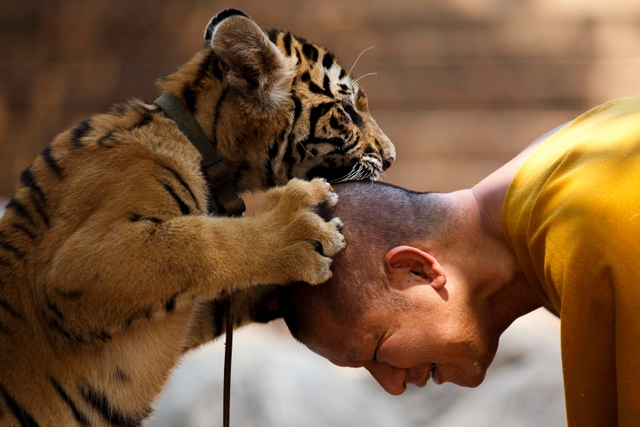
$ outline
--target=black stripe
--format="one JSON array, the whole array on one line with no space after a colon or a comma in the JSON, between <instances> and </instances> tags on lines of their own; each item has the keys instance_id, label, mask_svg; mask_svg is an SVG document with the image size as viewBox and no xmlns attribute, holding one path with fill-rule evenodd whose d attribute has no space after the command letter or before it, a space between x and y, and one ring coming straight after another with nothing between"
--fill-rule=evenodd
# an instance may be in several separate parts
<instances>
[{"instance_id":1,"label":"black stripe","mask_svg":"<svg viewBox=\"0 0 640 427\"><path fill-rule=\"evenodd\" d=\"M110 112L110 114L118 116L122 116L127 112L129 108L129 104L128 103L125 103L121 104L117 104L113 105L112 109Z\"/></svg>"},{"instance_id":2,"label":"black stripe","mask_svg":"<svg viewBox=\"0 0 640 427\"><path fill-rule=\"evenodd\" d=\"M309 123L310 135L309 139L315 138L316 125L319 119L328 112L329 112L334 105L334 103L328 102L326 103L322 103L315 106L311 109L309 117Z\"/></svg>"},{"instance_id":3,"label":"black stripe","mask_svg":"<svg viewBox=\"0 0 640 427\"><path fill-rule=\"evenodd\" d=\"M308 43L304 43L302 49L303 53L310 61L315 62L317 61L319 54L319 53L318 49L314 46Z\"/></svg>"},{"instance_id":4,"label":"black stripe","mask_svg":"<svg viewBox=\"0 0 640 427\"><path fill-rule=\"evenodd\" d=\"M340 132L344 132L345 128L338 120L335 116L336 115L332 115L329 122L330 126L334 129Z\"/></svg>"},{"instance_id":5,"label":"black stripe","mask_svg":"<svg viewBox=\"0 0 640 427\"><path fill-rule=\"evenodd\" d=\"M347 164L339 164L334 160L336 159L326 158L324 163L308 171L307 175L307 179L311 179L315 177L322 177L326 179L330 182L333 180L343 177L351 171L354 162ZM342 159L342 156L337 158Z\"/></svg>"},{"instance_id":6,"label":"black stripe","mask_svg":"<svg viewBox=\"0 0 640 427\"><path fill-rule=\"evenodd\" d=\"M295 144L295 135L293 130L301 114L302 110L302 103L300 99L292 92L291 98L294 103L294 116L291 125L291 130L287 139L287 143L285 151L281 160L290 167L287 170L288 178L291 179L292 178L291 173L292 167L296 161L293 157L293 147Z\"/></svg>"},{"instance_id":7,"label":"black stripe","mask_svg":"<svg viewBox=\"0 0 640 427\"><path fill-rule=\"evenodd\" d=\"M350 118L353 122L355 124L359 127L362 127L364 123L362 118L359 113L358 114L352 105L344 103L343 107Z\"/></svg>"},{"instance_id":8,"label":"black stripe","mask_svg":"<svg viewBox=\"0 0 640 427\"><path fill-rule=\"evenodd\" d=\"M0 266L9 267L10 267L14 264L13 263L5 259L0 257Z\"/></svg>"},{"instance_id":9,"label":"black stripe","mask_svg":"<svg viewBox=\"0 0 640 427\"><path fill-rule=\"evenodd\" d=\"M179 294L180 293L177 293L173 295L165 302L165 311L169 313L174 311L176 304L176 299Z\"/></svg>"},{"instance_id":10,"label":"black stripe","mask_svg":"<svg viewBox=\"0 0 640 427\"><path fill-rule=\"evenodd\" d=\"M278 139L273 141L269 149L268 154L265 165L266 183L267 188L275 187L275 177L273 169L273 163L277 162L280 145L285 142L285 131L283 131Z\"/></svg>"},{"instance_id":11,"label":"black stripe","mask_svg":"<svg viewBox=\"0 0 640 427\"><path fill-rule=\"evenodd\" d=\"M291 171L291 166L293 166L295 162L295 158L293 156L293 148L296 143L293 133L291 133L288 139L286 148L282 158L282 161L289 166L288 170L289 176Z\"/></svg>"},{"instance_id":12,"label":"black stripe","mask_svg":"<svg viewBox=\"0 0 640 427\"><path fill-rule=\"evenodd\" d=\"M21 407L7 391L4 386L0 383L0 394L2 394L9 408L15 417L19 422L21 427L38 427L39 425L33 418L30 413Z\"/></svg>"},{"instance_id":13,"label":"black stripe","mask_svg":"<svg viewBox=\"0 0 640 427\"><path fill-rule=\"evenodd\" d=\"M162 168L170 172L174 177L190 195L194 204L198 210L201 210L197 200L195 194L180 174L176 171L170 167L163 164L159 164Z\"/></svg>"},{"instance_id":14,"label":"black stripe","mask_svg":"<svg viewBox=\"0 0 640 427\"><path fill-rule=\"evenodd\" d=\"M24 258L26 255L25 253L9 243L6 243L4 234L0 231L0 249L3 249L14 254L14 256L20 260Z\"/></svg>"},{"instance_id":15,"label":"black stripe","mask_svg":"<svg viewBox=\"0 0 640 427\"><path fill-rule=\"evenodd\" d=\"M299 118L301 114L302 110L302 103L300 99L294 94L293 95L292 93L291 98L294 104L294 115L291 126L293 130L293 127Z\"/></svg>"},{"instance_id":16,"label":"black stripe","mask_svg":"<svg viewBox=\"0 0 640 427\"><path fill-rule=\"evenodd\" d=\"M334 97L334 96L331 90L331 82L329 76L325 74L324 77L323 82L323 86L324 94L332 98Z\"/></svg>"},{"instance_id":17,"label":"black stripe","mask_svg":"<svg viewBox=\"0 0 640 427\"><path fill-rule=\"evenodd\" d=\"M58 288L54 288L54 292L60 296L64 298L72 300L76 300L80 298L82 296L83 292L83 291L79 289L71 290L62 290Z\"/></svg>"},{"instance_id":18,"label":"black stripe","mask_svg":"<svg viewBox=\"0 0 640 427\"><path fill-rule=\"evenodd\" d=\"M64 337L72 347L79 347L88 343L88 340L78 334L75 334L63 327L57 319L46 316L46 312L45 315L47 321L47 325L55 331Z\"/></svg>"},{"instance_id":19,"label":"black stripe","mask_svg":"<svg viewBox=\"0 0 640 427\"><path fill-rule=\"evenodd\" d=\"M159 218L155 217L150 217L144 216L140 214L133 214L129 219L129 221L134 222L144 221L148 221L152 222L156 224L160 224L163 223L163 220Z\"/></svg>"},{"instance_id":20,"label":"black stripe","mask_svg":"<svg viewBox=\"0 0 640 427\"><path fill-rule=\"evenodd\" d=\"M106 330L92 330L82 335L75 333L63 326L57 318L49 316L47 312L43 310L43 315L47 321L47 325L56 332L63 336L70 345L75 348L99 341L102 342L107 342L112 339L112 335Z\"/></svg>"},{"instance_id":21,"label":"black stripe","mask_svg":"<svg viewBox=\"0 0 640 427\"><path fill-rule=\"evenodd\" d=\"M224 323L226 306L226 298L220 298L213 301L210 306L211 311L211 315L213 323L213 328L212 332L214 338L220 336L225 331L224 327Z\"/></svg>"},{"instance_id":22,"label":"black stripe","mask_svg":"<svg viewBox=\"0 0 640 427\"><path fill-rule=\"evenodd\" d=\"M322 63L323 67L327 69L327 70L331 68L334 63L334 58L332 54L328 52L326 52L323 57Z\"/></svg>"},{"instance_id":23,"label":"black stripe","mask_svg":"<svg viewBox=\"0 0 640 427\"><path fill-rule=\"evenodd\" d=\"M104 419L112 424L117 426L134 427L138 426L144 417L140 417L128 416L117 410L109 401L108 396L89 386L80 388L81 395L93 408L97 410Z\"/></svg>"},{"instance_id":24,"label":"black stripe","mask_svg":"<svg viewBox=\"0 0 640 427\"><path fill-rule=\"evenodd\" d=\"M89 133L92 129L89 118L80 122L72 131L71 138L72 144L73 142L74 147L79 148L83 147L81 139Z\"/></svg>"},{"instance_id":25,"label":"black stripe","mask_svg":"<svg viewBox=\"0 0 640 427\"><path fill-rule=\"evenodd\" d=\"M300 162L304 161L306 159L306 155L309 154L309 153L305 145L305 141L300 141L299 143L295 144L295 147L297 152L299 156Z\"/></svg>"},{"instance_id":26,"label":"black stripe","mask_svg":"<svg viewBox=\"0 0 640 427\"><path fill-rule=\"evenodd\" d=\"M238 15L246 18L251 19L250 17L241 11L233 8L229 8L222 11L215 16L210 22L205 32L205 41L210 41L213 35L215 28L224 20L232 16Z\"/></svg>"},{"instance_id":27,"label":"black stripe","mask_svg":"<svg viewBox=\"0 0 640 427\"><path fill-rule=\"evenodd\" d=\"M267 29L266 32L270 41L274 44L277 44L277 37L279 33L280 32L276 29Z\"/></svg>"},{"instance_id":28,"label":"black stripe","mask_svg":"<svg viewBox=\"0 0 640 427\"><path fill-rule=\"evenodd\" d=\"M23 186L32 190L36 194L38 198L42 203L46 203L46 197L44 193L41 188L36 181L31 170L31 166L22 172L20 177L20 181Z\"/></svg>"},{"instance_id":29,"label":"black stripe","mask_svg":"<svg viewBox=\"0 0 640 427\"><path fill-rule=\"evenodd\" d=\"M49 216L46 211L46 207L45 205L46 201L40 197L41 196L36 197L37 193L32 192L30 194L30 198L33 205L36 211L43 221L46 227L50 229L50 220Z\"/></svg>"},{"instance_id":30,"label":"black stripe","mask_svg":"<svg viewBox=\"0 0 640 427\"><path fill-rule=\"evenodd\" d=\"M329 79L327 75L325 75L323 85L325 87L321 87L311 80L310 72L306 71L301 77L302 81L307 82L309 89L312 93L321 94L332 98L334 97L330 89L330 83Z\"/></svg>"},{"instance_id":31,"label":"black stripe","mask_svg":"<svg viewBox=\"0 0 640 427\"><path fill-rule=\"evenodd\" d=\"M374 143L376 146L378 150L378 153L382 153L383 151L382 146L380 142L377 138L374 138Z\"/></svg>"},{"instance_id":32,"label":"black stripe","mask_svg":"<svg viewBox=\"0 0 640 427\"><path fill-rule=\"evenodd\" d=\"M343 69L342 68L339 76L339 79L344 79L342 78L346 77L346 71Z\"/></svg>"},{"instance_id":33,"label":"black stripe","mask_svg":"<svg viewBox=\"0 0 640 427\"><path fill-rule=\"evenodd\" d=\"M282 134L281 134L279 139L278 140L274 140L271 145L268 152L268 160L271 160L276 158L278 154L280 145L284 139L284 135Z\"/></svg>"},{"instance_id":34,"label":"black stripe","mask_svg":"<svg viewBox=\"0 0 640 427\"><path fill-rule=\"evenodd\" d=\"M275 186L275 175L274 173L272 164L274 160L273 158L268 158L265 163L266 170L265 171L265 178L266 188L270 188Z\"/></svg>"},{"instance_id":35,"label":"black stripe","mask_svg":"<svg viewBox=\"0 0 640 427\"><path fill-rule=\"evenodd\" d=\"M61 179L64 177L64 173L62 169L54 158L51 152L51 147L48 147L42 151L41 155L51 171L59 178Z\"/></svg>"},{"instance_id":36,"label":"black stripe","mask_svg":"<svg viewBox=\"0 0 640 427\"><path fill-rule=\"evenodd\" d=\"M212 70L212 64L216 57L216 53L212 50L207 51L207 54L202 61L198 65L198 70L192 84L193 87L199 87L203 80L207 77L211 76Z\"/></svg>"},{"instance_id":37,"label":"black stripe","mask_svg":"<svg viewBox=\"0 0 640 427\"><path fill-rule=\"evenodd\" d=\"M50 226L49 215L47 214L46 209L47 199L34 177L30 167L29 167L20 173L20 183L25 187L31 189L31 200L38 214L42 219L47 227L48 229Z\"/></svg>"},{"instance_id":38,"label":"black stripe","mask_svg":"<svg viewBox=\"0 0 640 427\"><path fill-rule=\"evenodd\" d=\"M21 224L12 224L11 227L22 232L27 235L30 239L35 239L36 237L36 235L23 225Z\"/></svg>"},{"instance_id":39,"label":"black stripe","mask_svg":"<svg viewBox=\"0 0 640 427\"><path fill-rule=\"evenodd\" d=\"M184 88L182 92L182 96L185 102L185 106L188 108L191 113L195 114L195 107L197 99L196 93L194 89L189 82Z\"/></svg>"},{"instance_id":40,"label":"black stripe","mask_svg":"<svg viewBox=\"0 0 640 427\"><path fill-rule=\"evenodd\" d=\"M287 56L291 56L291 43L292 37L290 33L286 33L283 37L283 42L285 50Z\"/></svg>"},{"instance_id":41,"label":"black stripe","mask_svg":"<svg viewBox=\"0 0 640 427\"><path fill-rule=\"evenodd\" d=\"M9 209L13 210L22 217L29 223L33 225L36 225L31 214L27 210L24 205L23 205L14 198L13 197L7 205L5 209L9 210Z\"/></svg>"},{"instance_id":42,"label":"black stripe","mask_svg":"<svg viewBox=\"0 0 640 427\"><path fill-rule=\"evenodd\" d=\"M299 51L297 49L293 49L295 50L295 54L297 59L296 67L298 67L302 62L301 56Z\"/></svg>"},{"instance_id":43,"label":"black stripe","mask_svg":"<svg viewBox=\"0 0 640 427\"><path fill-rule=\"evenodd\" d=\"M88 426L90 425L89 421L86 416L80 411L75 403L68 395L64 389L59 382L54 379L56 378L50 377L50 380L55 389L64 402L68 405L72 412L77 422L84 426Z\"/></svg>"},{"instance_id":44,"label":"black stripe","mask_svg":"<svg viewBox=\"0 0 640 427\"><path fill-rule=\"evenodd\" d=\"M137 128L143 127L149 124L153 121L153 115L147 110L141 110L143 111L139 111L140 117L141 116L138 122L134 124L132 128L128 130L133 130Z\"/></svg>"},{"instance_id":45,"label":"black stripe","mask_svg":"<svg viewBox=\"0 0 640 427\"><path fill-rule=\"evenodd\" d=\"M223 79L223 70L222 70L220 62L217 56L211 61L210 67L210 71L211 73L217 80L222 81Z\"/></svg>"},{"instance_id":46,"label":"black stripe","mask_svg":"<svg viewBox=\"0 0 640 427\"><path fill-rule=\"evenodd\" d=\"M110 332L107 329L103 329L99 331L91 331L89 335L92 340L95 341L107 342L111 340L112 336Z\"/></svg>"},{"instance_id":47,"label":"black stripe","mask_svg":"<svg viewBox=\"0 0 640 427\"><path fill-rule=\"evenodd\" d=\"M129 316L125 322L124 327L125 329L130 327L133 322L137 320L142 318L151 319L153 314L153 307L145 307L147 308L142 308L137 310L131 315Z\"/></svg>"},{"instance_id":48,"label":"black stripe","mask_svg":"<svg viewBox=\"0 0 640 427\"><path fill-rule=\"evenodd\" d=\"M377 154L377 152L373 147L369 146L364 150L364 154Z\"/></svg>"},{"instance_id":49,"label":"black stripe","mask_svg":"<svg viewBox=\"0 0 640 427\"><path fill-rule=\"evenodd\" d=\"M64 321L64 316L63 314L55 303L45 294L44 299L45 299L45 303L48 309L59 319L63 321Z\"/></svg>"},{"instance_id":50,"label":"black stripe","mask_svg":"<svg viewBox=\"0 0 640 427\"><path fill-rule=\"evenodd\" d=\"M343 145L341 147L340 151L344 153L348 152L348 151L357 146L360 140L360 135L356 135L356 138L351 142L345 141ZM375 150L372 151L375 153Z\"/></svg>"},{"instance_id":51,"label":"black stripe","mask_svg":"<svg viewBox=\"0 0 640 427\"><path fill-rule=\"evenodd\" d=\"M13 318L18 319L23 319L20 313L18 313L12 305L7 301L3 299L0 299L0 308L1 308L8 312Z\"/></svg>"},{"instance_id":52,"label":"black stripe","mask_svg":"<svg viewBox=\"0 0 640 427\"><path fill-rule=\"evenodd\" d=\"M320 94L330 96L328 97L333 97L332 92L326 93L326 91L315 83L310 81L309 84L309 90L314 93L316 94Z\"/></svg>"},{"instance_id":53,"label":"black stripe","mask_svg":"<svg viewBox=\"0 0 640 427\"><path fill-rule=\"evenodd\" d=\"M161 182L161 183L165 189L174 199L178 205L180 210L183 215L188 215L191 213L191 209L189 207L180 197L171 186L166 183Z\"/></svg>"}]
</instances>

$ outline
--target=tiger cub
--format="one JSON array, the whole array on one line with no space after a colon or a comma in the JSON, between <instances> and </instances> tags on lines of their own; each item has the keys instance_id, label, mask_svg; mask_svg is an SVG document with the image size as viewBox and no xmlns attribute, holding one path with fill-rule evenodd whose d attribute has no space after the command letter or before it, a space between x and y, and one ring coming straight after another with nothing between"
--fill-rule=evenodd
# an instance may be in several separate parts
<instances>
[{"instance_id":1,"label":"tiger cub","mask_svg":"<svg viewBox=\"0 0 640 427\"><path fill-rule=\"evenodd\" d=\"M0 221L0 426L137 426L143 421L181 354L222 334L225 297L237 292L238 325L261 318L260 299L268 285L304 281L317 284L329 278L331 257L344 247L339 220L330 214L337 199L327 183L350 179L375 179L394 161L394 147L369 114L365 94L329 51L283 31L263 31L244 13L230 8L215 16L205 29L205 47L181 68L157 81L160 90L173 93L192 113L229 168L233 184L240 193L271 188L259 213L248 218L216 216L220 207L203 172L201 154L159 106L134 100L92 117L59 135L22 174L17 190Z\"/></svg>"}]
</instances>

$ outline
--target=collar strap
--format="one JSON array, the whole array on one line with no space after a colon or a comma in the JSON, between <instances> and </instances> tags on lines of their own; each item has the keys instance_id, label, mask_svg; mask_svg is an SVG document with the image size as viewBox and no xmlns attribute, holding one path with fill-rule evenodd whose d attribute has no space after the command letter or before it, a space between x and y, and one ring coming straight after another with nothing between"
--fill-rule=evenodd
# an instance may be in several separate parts
<instances>
[{"instance_id":1,"label":"collar strap","mask_svg":"<svg viewBox=\"0 0 640 427\"><path fill-rule=\"evenodd\" d=\"M215 146L209 139L193 115L180 100L172 92L166 92L154 101L165 113L171 119L175 122L179 129L198 150L202 156L202 164L206 174L209 179L213 193L224 210L224 214L228 216L241 216L246 209L243 199L239 197L232 184L229 168L218 154Z\"/></svg>"},{"instance_id":2,"label":"collar strap","mask_svg":"<svg viewBox=\"0 0 640 427\"><path fill-rule=\"evenodd\" d=\"M228 216L241 216L245 210L244 200L238 196L233 186L228 167L218 154L214 144L210 141L193 115L176 96L169 92L165 92L153 102L164 111L167 116L175 122L179 129L200 152L203 159L202 164L206 174L208 176L213 193L224 210L224 214ZM227 327L226 332L223 395L223 423L225 427L229 427L230 409L230 397L231 357L233 338L234 312L233 294L227 299L226 316Z\"/></svg>"}]
</instances>

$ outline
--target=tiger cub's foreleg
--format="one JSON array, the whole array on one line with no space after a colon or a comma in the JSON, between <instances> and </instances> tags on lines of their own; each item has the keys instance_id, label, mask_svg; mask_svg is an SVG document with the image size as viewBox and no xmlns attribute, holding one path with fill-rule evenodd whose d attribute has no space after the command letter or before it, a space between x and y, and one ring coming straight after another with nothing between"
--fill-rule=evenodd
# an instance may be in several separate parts
<instances>
[{"instance_id":1,"label":"tiger cub's foreleg","mask_svg":"<svg viewBox=\"0 0 640 427\"><path fill-rule=\"evenodd\" d=\"M344 247L339 218L330 219L330 212L337 200L335 193L328 191L325 180L315 179L310 182L295 180L284 186L268 191L264 206L255 216L247 218L222 218L203 215L183 215L164 220L154 218L102 223L99 214L90 219L60 247L38 280L45 288L46 306L56 308L50 311L48 321L60 338L76 346L104 340L137 322L160 317L184 307L214 299L224 292L229 293L264 284L285 284L295 281L320 283L330 278L331 257ZM62 318L55 313L66 313Z\"/></svg>"}]
</instances>

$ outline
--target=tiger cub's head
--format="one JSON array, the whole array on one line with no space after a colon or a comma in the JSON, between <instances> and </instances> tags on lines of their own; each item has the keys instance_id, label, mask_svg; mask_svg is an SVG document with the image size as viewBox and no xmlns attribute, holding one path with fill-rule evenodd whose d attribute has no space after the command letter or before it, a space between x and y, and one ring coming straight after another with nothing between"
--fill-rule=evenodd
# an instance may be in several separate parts
<instances>
[{"instance_id":1,"label":"tiger cub's head","mask_svg":"<svg viewBox=\"0 0 640 427\"><path fill-rule=\"evenodd\" d=\"M322 176L331 182L367 179L375 180L395 160L395 148L369 113L367 97L357 83L327 49L283 31L262 29L244 13L235 9L226 9L211 19L205 30L205 48L180 70L162 79L159 84L162 89L171 90L182 98L217 144L220 153L232 170L237 191L258 190L284 183L294 177L305 179Z\"/></svg>"}]
</instances>

